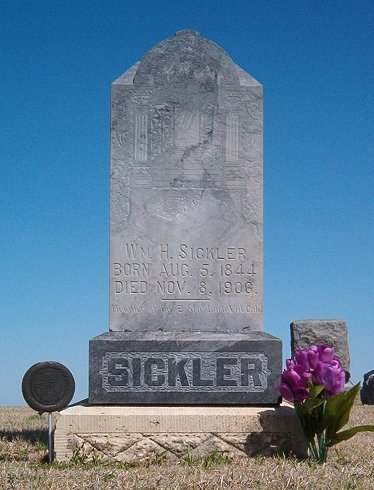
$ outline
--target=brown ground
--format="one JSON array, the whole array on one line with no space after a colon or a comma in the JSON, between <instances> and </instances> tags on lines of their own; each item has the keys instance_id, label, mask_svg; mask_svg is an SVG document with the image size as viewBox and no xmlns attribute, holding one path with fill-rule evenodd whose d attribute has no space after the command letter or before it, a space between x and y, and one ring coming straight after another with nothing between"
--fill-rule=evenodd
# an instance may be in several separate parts
<instances>
[{"instance_id":1,"label":"brown ground","mask_svg":"<svg viewBox=\"0 0 374 490\"><path fill-rule=\"evenodd\" d=\"M78 457L67 463L55 463L48 465L45 461L47 454L47 417L38 415L29 408L0 407L0 490L18 489L39 490L67 490L102 489L113 490L134 489L138 490L167 489L230 489L239 490L262 489L283 490L287 489L340 490L351 489L374 490L374 433L363 433L331 449L327 464L323 465L316 465L308 461L299 461L291 457L280 456L271 458L259 457L241 461L229 461L224 457L216 454L199 462L189 461L176 465L168 465L160 461L155 461L151 464L135 466L111 463L88 463ZM365 424L374 424L374 406L363 406L356 404L353 409L350 425Z\"/></svg>"}]
</instances>

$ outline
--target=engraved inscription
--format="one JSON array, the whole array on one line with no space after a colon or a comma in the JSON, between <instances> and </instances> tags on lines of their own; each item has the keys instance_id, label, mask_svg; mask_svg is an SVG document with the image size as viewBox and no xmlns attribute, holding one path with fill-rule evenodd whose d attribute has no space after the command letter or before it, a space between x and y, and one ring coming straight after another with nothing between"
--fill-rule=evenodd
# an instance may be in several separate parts
<instances>
[{"instance_id":1,"label":"engraved inscription","mask_svg":"<svg viewBox=\"0 0 374 490\"><path fill-rule=\"evenodd\" d=\"M126 392L165 391L182 392L201 391L228 392L264 392L268 385L267 380L271 373L268 367L268 357L261 352L132 352L106 352L102 359L102 367L101 372L103 389L108 392Z\"/></svg>"},{"instance_id":2,"label":"engraved inscription","mask_svg":"<svg viewBox=\"0 0 374 490\"><path fill-rule=\"evenodd\" d=\"M162 301L209 301L213 296L253 298L258 294L256 282L257 266L246 247L242 246L214 247L200 246L192 246L186 243L182 243L176 246L166 243L152 246L130 242L123 245L123 262L112 262L112 279L114 283L112 289L116 295L143 295L149 292ZM243 313L261 313L262 309L254 309L249 305L239 305L234 308L230 304L221 306L226 306L228 312ZM220 309L207 308L203 312L214 313L225 312ZM127 312L118 308L111 311ZM181 309L181 313L186 312L185 308Z\"/></svg>"}]
</instances>

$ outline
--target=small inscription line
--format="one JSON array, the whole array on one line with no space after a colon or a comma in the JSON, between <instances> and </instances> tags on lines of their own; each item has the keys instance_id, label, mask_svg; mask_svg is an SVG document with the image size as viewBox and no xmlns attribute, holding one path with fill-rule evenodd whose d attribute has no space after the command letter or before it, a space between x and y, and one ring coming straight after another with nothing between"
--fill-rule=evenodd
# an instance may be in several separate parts
<instances>
[{"instance_id":1,"label":"small inscription line","mask_svg":"<svg viewBox=\"0 0 374 490\"><path fill-rule=\"evenodd\" d=\"M207 298L198 298L194 299L186 298L162 298L162 301L209 301L209 299Z\"/></svg>"}]
</instances>

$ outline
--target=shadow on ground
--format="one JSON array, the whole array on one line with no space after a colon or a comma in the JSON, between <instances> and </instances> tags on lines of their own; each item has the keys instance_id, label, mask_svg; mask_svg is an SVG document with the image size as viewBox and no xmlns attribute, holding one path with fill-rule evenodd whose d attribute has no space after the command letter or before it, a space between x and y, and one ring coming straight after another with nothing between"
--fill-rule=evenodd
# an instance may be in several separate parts
<instances>
[{"instance_id":1,"label":"shadow on ground","mask_svg":"<svg viewBox=\"0 0 374 490\"><path fill-rule=\"evenodd\" d=\"M32 444L39 442L48 443L48 429L34 429L32 430L11 431L7 430L0 430L0 438L4 438L10 442L14 440L23 440Z\"/></svg>"}]
</instances>

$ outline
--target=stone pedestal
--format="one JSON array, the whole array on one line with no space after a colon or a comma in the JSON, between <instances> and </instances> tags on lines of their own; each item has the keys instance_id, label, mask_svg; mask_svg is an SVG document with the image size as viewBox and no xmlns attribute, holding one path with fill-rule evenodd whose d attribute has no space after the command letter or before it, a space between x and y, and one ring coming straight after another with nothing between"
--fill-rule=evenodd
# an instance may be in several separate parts
<instances>
[{"instance_id":1,"label":"stone pedestal","mask_svg":"<svg viewBox=\"0 0 374 490\"><path fill-rule=\"evenodd\" d=\"M185 458L200 459L215 451L225 454L232 458L240 458L259 455L270 455L283 451L290 451L300 457L306 456L306 447L300 427L293 408L287 404L276 407L200 407L186 406L182 407L156 406L90 406L81 404L67 408L57 415L55 433L55 455L57 461L69 460L75 453L89 458L98 457L103 460L115 460L130 463L144 462L153 458L161 458L171 462Z\"/></svg>"},{"instance_id":2,"label":"stone pedestal","mask_svg":"<svg viewBox=\"0 0 374 490\"><path fill-rule=\"evenodd\" d=\"M189 332L143 332L139 333L109 332L90 340L90 369L89 402L93 404L140 404L144 403L161 404L240 404L263 405L276 404L280 401L278 387L281 371L282 346L279 339L261 331L255 331L247 333Z\"/></svg>"}]
</instances>

